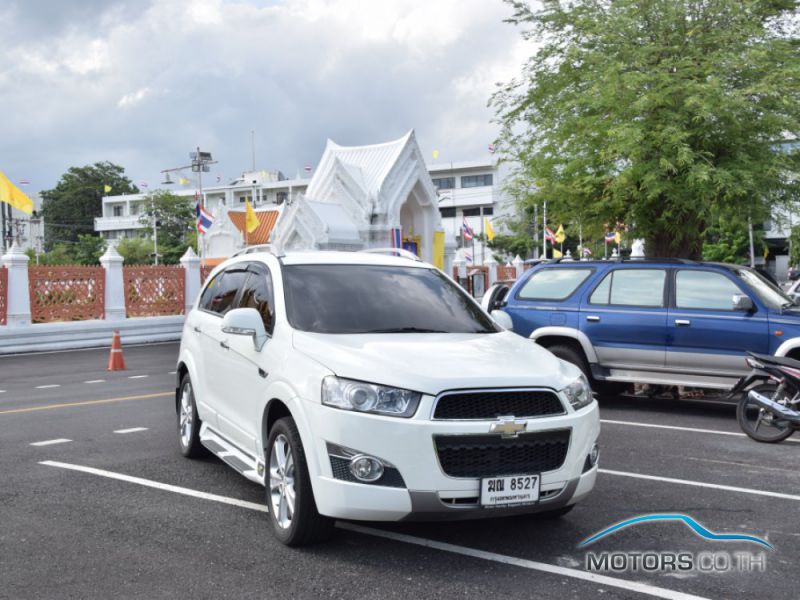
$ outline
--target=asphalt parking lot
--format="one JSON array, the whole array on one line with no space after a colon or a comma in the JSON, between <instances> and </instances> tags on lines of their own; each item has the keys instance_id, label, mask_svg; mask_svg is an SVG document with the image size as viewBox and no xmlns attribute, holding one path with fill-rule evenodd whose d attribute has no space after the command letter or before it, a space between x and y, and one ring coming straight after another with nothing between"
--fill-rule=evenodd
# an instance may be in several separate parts
<instances>
[{"instance_id":1,"label":"asphalt parking lot","mask_svg":"<svg viewBox=\"0 0 800 600\"><path fill-rule=\"evenodd\" d=\"M800 435L778 446L754 443L739 432L732 406L705 402L619 398L602 404L601 469L597 486L588 500L559 521L524 517L451 523L387 524L341 524L331 543L305 549L286 549L270 536L262 490L214 458L192 461L180 457L174 432L173 375L177 343L125 348L126 372L106 372L107 349L0 358L0 598L477 598L647 598L730 598L738 594L762 598L797 598L797 565L800 561L800 475ZM602 571L587 571L588 553L681 552L756 556L749 569ZM679 521L655 522L620 530L588 547L578 548L579 542L617 522L650 513L687 514L714 533L746 533L768 541L772 550L747 542L714 542L700 537Z\"/></svg>"}]
</instances>

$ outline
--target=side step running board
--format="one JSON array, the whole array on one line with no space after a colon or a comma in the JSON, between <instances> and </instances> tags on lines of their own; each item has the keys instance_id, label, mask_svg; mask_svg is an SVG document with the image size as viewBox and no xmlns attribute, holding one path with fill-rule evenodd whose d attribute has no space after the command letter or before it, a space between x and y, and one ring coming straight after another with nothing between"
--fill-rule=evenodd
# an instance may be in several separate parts
<instances>
[{"instance_id":1,"label":"side step running board","mask_svg":"<svg viewBox=\"0 0 800 600\"><path fill-rule=\"evenodd\" d=\"M199 432L200 441L209 451L248 479L261 485L265 485L265 464L236 446L203 423Z\"/></svg>"}]
</instances>

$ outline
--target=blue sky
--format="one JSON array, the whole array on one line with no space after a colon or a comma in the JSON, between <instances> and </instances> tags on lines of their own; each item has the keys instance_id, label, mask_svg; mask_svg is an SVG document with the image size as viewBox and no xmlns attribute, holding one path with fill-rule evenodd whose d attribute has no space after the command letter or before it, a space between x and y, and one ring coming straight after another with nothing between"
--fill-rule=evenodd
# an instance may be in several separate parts
<instances>
[{"instance_id":1,"label":"blue sky","mask_svg":"<svg viewBox=\"0 0 800 600\"><path fill-rule=\"evenodd\" d=\"M0 5L0 20L5 26L0 45L0 167L12 180L29 179L31 192L52 187L66 168L106 159L123 165L134 182L157 186L161 169L184 164L190 150L199 145L220 161L211 174L232 178L251 165L250 131L255 130L256 169L279 169L290 176L318 159L328 136L341 144L363 144L394 139L413 127L428 158L435 147L440 153L438 162L483 158L496 130L487 101L497 82L513 78L530 49L511 25L502 22L512 11L499 0L277 0L11 0Z\"/></svg>"}]
</instances>

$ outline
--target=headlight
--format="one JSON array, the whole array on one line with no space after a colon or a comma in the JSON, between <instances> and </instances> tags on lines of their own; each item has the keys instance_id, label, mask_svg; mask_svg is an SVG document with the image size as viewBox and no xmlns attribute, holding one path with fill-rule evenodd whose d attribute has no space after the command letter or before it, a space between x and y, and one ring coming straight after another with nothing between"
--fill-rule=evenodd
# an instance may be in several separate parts
<instances>
[{"instance_id":1,"label":"headlight","mask_svg":"<svg viewBox=\"0 0 800 600\"><path fill-rule=\"evenodd\" d=\"M562 390L567 397L570 403L575 410L580 409L590 404L593 400L592 392L589 384L585 376L581 375L579 378Z\"/></svg>"},{"instance_id":2,"label":"headlight","mask_svg":"<svg viewBox=\"0 0 800 600\"><path fill-rule=\"evenodd\" d=\"M386 415L390 416L409 417L415 413L421 397L420 393L410 391L331 376L326 376L322 384L322 403L328 406L348 410Z\"/></svg>"}]
</instances>

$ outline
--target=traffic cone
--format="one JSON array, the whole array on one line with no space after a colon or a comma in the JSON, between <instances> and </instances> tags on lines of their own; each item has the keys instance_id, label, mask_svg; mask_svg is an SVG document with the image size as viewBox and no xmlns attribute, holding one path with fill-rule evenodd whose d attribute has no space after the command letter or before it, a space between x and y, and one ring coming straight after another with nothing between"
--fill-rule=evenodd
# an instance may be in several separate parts
<instances>
[{"instance_id":1,"label":"traffic cone","mask_svg":"<svg viewBox=\"0 0 800 600\"><path fill-rule=\"evenodd\" d=\"M115 330L113 333L112 344L109 357L108 366L108 371L125 370L125 366L122 347L121 346L121 339L119 331Z\"/></svg>"}]
</instances>

